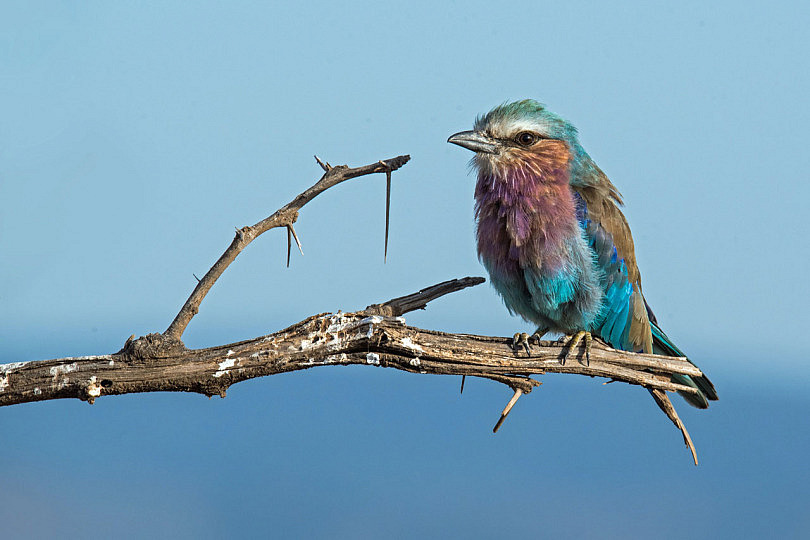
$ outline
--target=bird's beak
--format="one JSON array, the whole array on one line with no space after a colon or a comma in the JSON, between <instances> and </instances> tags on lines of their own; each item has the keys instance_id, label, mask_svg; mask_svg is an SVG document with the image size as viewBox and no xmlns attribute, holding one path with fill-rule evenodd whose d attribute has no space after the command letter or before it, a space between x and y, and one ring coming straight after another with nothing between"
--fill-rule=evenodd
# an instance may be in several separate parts
<instances>
[{"instance_id":1,"label":"bird's beak","mask_svg":"<svg viewBox=\"0 0 810 540\"><path fill-rule=\"evenodd\" d=\"M455 134L449 137L447 142L455 144L475 152L495 154L498 153L498 144L496 140L478 131L464 131Z\"/></svg>"}]
</instances>

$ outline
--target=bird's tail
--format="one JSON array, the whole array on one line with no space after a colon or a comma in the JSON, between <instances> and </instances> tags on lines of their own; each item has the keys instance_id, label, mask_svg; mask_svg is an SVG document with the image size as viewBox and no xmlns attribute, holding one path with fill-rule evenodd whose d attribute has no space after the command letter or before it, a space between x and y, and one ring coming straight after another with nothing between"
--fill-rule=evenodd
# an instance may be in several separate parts
<instances>
[{"instance_id":1,"label":"bird's tail","mask_svg":"<svg viewBox=\"0 0 810 540\"><path fill-rule=\"evenodd\" d=\"M672 382L689 386L696 389L698 393L679 392L684 399L692 406L703 409L708 408L708 400L718 400L717 392L709 379L704 375L699 377L695 377L679 374L672 376ZM668 337L655 323L651 321L651 325L653 340L653 353L663 355L670 356L687 357Z\"/></svg>"}]
</instances>

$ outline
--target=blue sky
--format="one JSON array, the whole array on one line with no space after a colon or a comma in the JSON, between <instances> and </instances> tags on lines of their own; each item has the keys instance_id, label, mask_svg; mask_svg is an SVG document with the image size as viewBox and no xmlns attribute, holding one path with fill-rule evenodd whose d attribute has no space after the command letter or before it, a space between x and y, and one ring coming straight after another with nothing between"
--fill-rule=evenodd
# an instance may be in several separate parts
<instances>
[{"instance_id":1,"label":"blue sky","mask_svg":"<svg viewBox=\"0 0 810 540\"><path fill-rule=\"evenodd\" d=\"M583 145L623 192L648 298L665 330L713 378L722 400L705 412L675 401L698 447L702 466L694 468L678 434L642 390L575 377L545 376L543 386L520 402L497 437L489 431L510 392L497 384L474 380L460 398L456 378L419 377L381 369L323 369L240 383L222 400L189 395L139 395L100 399L93 407L75 400L0 409L1 521L14 536L102 535L221 537L225 535L368 537L549 535L694 537L803 536L808 534L808 377L802 341L808 324L808 254L804 232L810 152L807 6L800 3L528 3L456 2L335 4L4 2L0 15L0 363L116 351L129 335L164 330L194 285L241 226L260 220L318 179L313 153L331 162L358 165L409 152L413 161L394 175L389 258L382 264L385 183L380 176L358 179L325 193L304 209L296 227L306 252L286 269L284 232L272 230L249 247L216 285L184 336L187 346L204 347L266 334L317 312L356 309L453 277L484 274L473 244L472 192L467 153L444 142L449 134L471 127L475 116L506 100L534 97L578 126ZM407 318L411 325L446 330L506 336L529 327L508 314L488 284L440 300Z\"/></svg>"}]
</instances>

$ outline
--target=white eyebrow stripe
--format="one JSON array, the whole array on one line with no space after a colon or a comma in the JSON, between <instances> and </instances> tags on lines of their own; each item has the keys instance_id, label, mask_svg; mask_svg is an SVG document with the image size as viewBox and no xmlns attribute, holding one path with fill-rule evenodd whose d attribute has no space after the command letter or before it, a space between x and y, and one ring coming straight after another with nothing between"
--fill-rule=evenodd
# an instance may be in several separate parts
<instances>
[{"instance_id":1,"label":"white eyebrow stripe","mask_svg":"<svg viewBox=\"0 0 810 540\"><path fill-rule=\"evenodd\" d=\"M493 135L500 138L504 138L522 131L531 131L539 134L543 136L548 136L550 132L550 127L549 123L542 121L523 119L511 119L504 121L498 121L487 126Z\"/></svg>"}]
</instances>

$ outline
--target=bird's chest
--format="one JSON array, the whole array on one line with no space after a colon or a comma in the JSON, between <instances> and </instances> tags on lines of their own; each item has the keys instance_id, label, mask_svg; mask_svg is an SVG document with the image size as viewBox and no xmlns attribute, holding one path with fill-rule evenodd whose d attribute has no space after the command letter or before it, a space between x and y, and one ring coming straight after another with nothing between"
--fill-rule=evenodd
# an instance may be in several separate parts
<instances>
[{"instance_id":1,"label":"bird's chest","mask_svg":"<svg viewBox=\"0 0 810 540\"><path fill-rule=\"evenodd\" d=\"M490 185L477 190L476 205L478 255L490 272L504 277L522 275L527 269L537 274L550 276L559 273L570 263L571 251L570 246L580 233L572 196L568 186L548 185L533 186L534 189L517 192Z\"/></svg>"}]
</instances>

